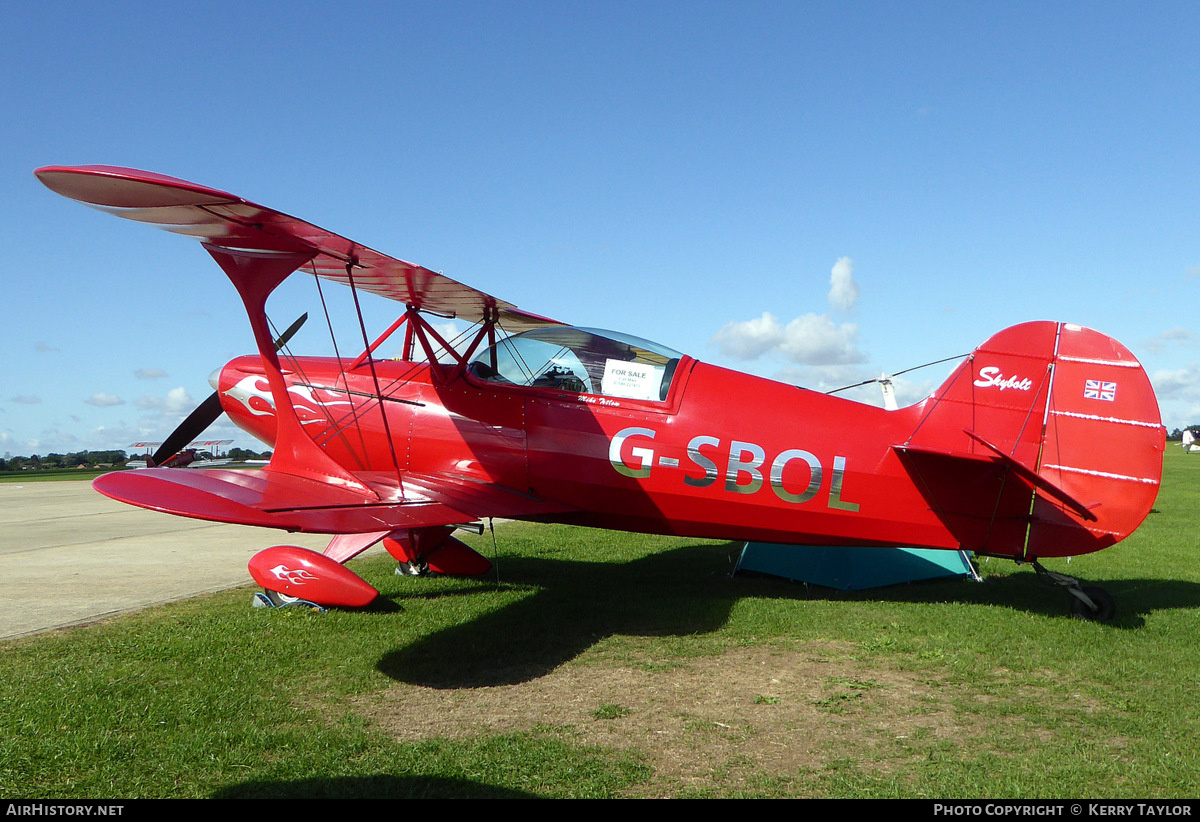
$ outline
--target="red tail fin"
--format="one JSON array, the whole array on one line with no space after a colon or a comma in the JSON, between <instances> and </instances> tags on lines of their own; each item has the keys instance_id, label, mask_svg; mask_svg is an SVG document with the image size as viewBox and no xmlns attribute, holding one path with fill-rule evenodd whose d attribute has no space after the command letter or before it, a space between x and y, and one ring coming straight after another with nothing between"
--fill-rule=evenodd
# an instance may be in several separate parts
<instances>
[{"instance_id":1,"label":"red tail fin","mask_svg":"<svg viewBox=\"0 0 1200 822\"><path fill-rule=\"evenodd\" d=\"M1153 390L1141 365L1123 345L1104 335L1078 325L1038 322L1006 328L981 345L918 410L919 420L907 442L897 448L935 509L967 549L1028 559L1081 554L1107 547L1132 533L1150 511L1160 483L1165 436Z\"/></svg>"}]
</instances>

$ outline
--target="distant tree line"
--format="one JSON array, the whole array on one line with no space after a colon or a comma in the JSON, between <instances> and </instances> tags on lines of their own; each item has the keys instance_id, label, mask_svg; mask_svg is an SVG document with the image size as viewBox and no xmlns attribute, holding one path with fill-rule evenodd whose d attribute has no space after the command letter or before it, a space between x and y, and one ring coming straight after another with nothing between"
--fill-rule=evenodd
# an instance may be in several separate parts
<instances>
[{"instance_id":1,"label":"distant tree line","mask_svg":"<svg viewBox=\"0 0 1200 822\"><path fill-rule=\"evenodd\" d=\"M1173 429L1168 438L1170 440L1177 441L1182 439L1184 430L1188 430L1192 431L1193 435L1200 439L1200 425L1190 425L1182 429L1179 428Z\"/></svg>"},{"instance_id":2,"label":"distant tree line","mask_svg":"<svg viewBox=\"0 0 1200 822\"><path fill-rule=\"evenodd\" d=\"M122 467L127 459L125 450L112 450L108 451L81 451L64 454L52 453L44 455L20 456L6 455L0 462L0 470L31 470L76 468L80 467L89 468L109 466L114 467Z\"/></svg>"},{"instance_id":3,"label":"distant tree line","mask_svg":"<svg viewBox=\"0 0 1200 822\"><path fill-rule=\"evenodd\" d=\"M263 459L268 459L273 455L271 451L256 452L251 450L235 447L228 450L224 455L236 461L254 460Z\"/></svg>"},{"instance_id":4,"label":"distant tree line","mask_svg":"<svg viewBox=\"0 0 1200 822\"><path fill-rule=\"evenodd\" d=\"M129 459L144 459L143 455L130 456L123 450L113 450L97 451L85 450L66 454L52 453L44 455L21 456L6 455L0 459L0 471L40 470L59 469L123 467ZM270 451L260 452L234 447L224 455L236 461L259 459L268 459L271 455Z\"/></svg>"}]
</instances>

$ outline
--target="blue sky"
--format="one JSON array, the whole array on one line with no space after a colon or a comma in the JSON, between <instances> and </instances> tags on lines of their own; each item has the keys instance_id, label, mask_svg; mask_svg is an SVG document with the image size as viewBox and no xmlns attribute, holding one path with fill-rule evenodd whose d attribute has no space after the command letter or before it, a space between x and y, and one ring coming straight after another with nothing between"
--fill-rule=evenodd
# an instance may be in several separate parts
<instances>
[{"instance_id":1,"label":"blue sky","mask_svg":"<svg viewBox=\"0 0 1200 822\"><path fill-rule=\"evenodd\" d=\"M122 447L140 439L161 440L208 391L207 374L230 358L253 350L251 336L231 285L194 242L83 208L44 189L31 174L42 165L98 163L142 168L229 190L566 322L627 331L720 364L816 388L831 388L970 350L1006 325L1039 318L1097 327L1128 345L1152 376L1168 428L1200 422L1200 343L1195 316L1200 273L1200 7L1194 3L729 2L27 3L0 0L6 23L0 77L0 236L3 240L5 378L0 392L0 455ZM310 283L281 295L271 309L281 325L319 304ZM942 379L949 365L904 375L900 397L914 400ZM309 322L293 348L321 353L329 347L320 322ZM379 330L398 308L376 300L368 319ZM223 421L211 436L235 436Z\"/></svg>"}]
</instances>

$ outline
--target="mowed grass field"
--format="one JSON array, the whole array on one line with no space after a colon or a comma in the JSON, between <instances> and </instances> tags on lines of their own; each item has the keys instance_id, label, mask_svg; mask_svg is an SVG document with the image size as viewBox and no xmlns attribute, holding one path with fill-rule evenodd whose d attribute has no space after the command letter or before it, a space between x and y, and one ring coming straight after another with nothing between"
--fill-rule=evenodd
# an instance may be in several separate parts
<instances>
[{"instance_id":1,"label":"mowed grass field","mask_svg":"<svg viewBox=\"0 0 1200 822\"><path fill-rule=\"evenodd\" d=\"M0 645L0 796L35 798L252 797L673 797L1183 798L1200 794L1200 711L1197 707L1200 612L1200 458L1170 445L1157 507L1136 535L1111 550L1047 565L1107 589L1117 600L1117 617L1107 625L1072 620L1067 595L1023 567L995 560L982 564L985 582L937 581L848 594L753 575L728 578L738 545L511 523L469 541L498 562L499 575L482 580L397 577L385 556L351 564L383 595L366 611L254 610L246 587L92 625Z\"/></svg>"}]
</instances>

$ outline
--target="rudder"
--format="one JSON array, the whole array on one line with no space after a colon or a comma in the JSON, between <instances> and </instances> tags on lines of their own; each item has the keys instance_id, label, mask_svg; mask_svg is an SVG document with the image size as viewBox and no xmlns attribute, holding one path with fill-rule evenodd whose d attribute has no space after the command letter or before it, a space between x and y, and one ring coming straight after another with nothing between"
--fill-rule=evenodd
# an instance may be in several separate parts
<instances>
[{"instance_id":1,"label":"rudder","mask_svg":"<svg viewBox=\"0 0 1200 822\"><path fill-rule=\"evenodd\" d=\"M1132 533L1151 509L1160 482L1165 436L1153 390L1142 366L1124 346L1106 335L1077 325L1036 321L1004 329L977 348L930 398L911 409L918 417L908 441L895 447L931 505L967 550L1030 559L1081 554L1107 547Z\"/></svg>"},{"instance_id":2,"label":"rudder","mask_svg":"<svg viewBox=\"0 0 1200 822\"><path fill-rule=\"evenodd\" d=\"M1156 498L1161 479L1166 432L1149 378L1136 358L1119 342L1098 332L1076 325L1062 324L1039 474L1081 501L1097 516L1096 522L1082 523L1040 497L1035 503L1027 553L1035 557L1067 556L1102 549L1130 535L1148 514Z\"/></svg>"}]
</instances>

